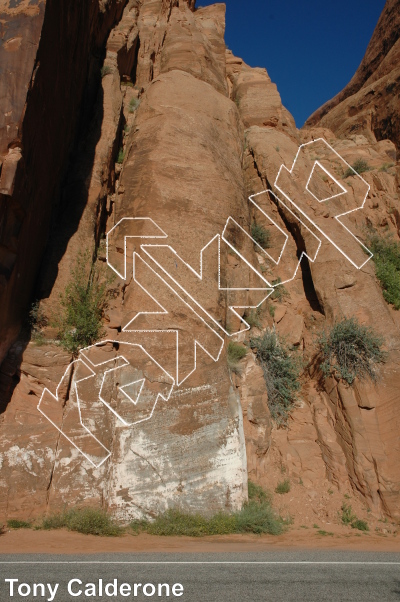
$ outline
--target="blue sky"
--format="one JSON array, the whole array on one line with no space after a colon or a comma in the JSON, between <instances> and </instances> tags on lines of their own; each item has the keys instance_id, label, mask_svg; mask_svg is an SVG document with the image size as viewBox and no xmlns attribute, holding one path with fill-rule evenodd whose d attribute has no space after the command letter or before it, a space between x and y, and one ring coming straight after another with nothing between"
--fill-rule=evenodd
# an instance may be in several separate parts
<instances>
[{"instance_id":1,"label":"blue sky","mask_svg":"<svg viewBox=\"0 0 400 602\"><path fill-rule=\"evenodd\" d=\"M252 66L266 67L271 78L277 85L284 104L294 116L297 126L301 127L306 119L325 102L337 94L350 80L362 59L386 0L226 0L227 16L226 43L231 50ZM210 0L197 0L197 6L206 6L216 3Z\"/></svg>"}]
</instances>

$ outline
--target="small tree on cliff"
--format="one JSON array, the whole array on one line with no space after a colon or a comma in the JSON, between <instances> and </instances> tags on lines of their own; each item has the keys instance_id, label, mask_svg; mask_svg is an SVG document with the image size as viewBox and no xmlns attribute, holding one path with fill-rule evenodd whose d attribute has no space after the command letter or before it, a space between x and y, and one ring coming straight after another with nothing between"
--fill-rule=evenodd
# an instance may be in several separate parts
<instances>
[{"instance_id":1,"label":"small tree on cliff","mask_svg":"<svg viewBox=\"0 0 400 602\"><path fill-rule=\"evenodd\" d=\"M107 304L107 290L108 282L103 271L97 265L92 263L91 253L87 250L78 254L76 263L71 273L71 279L60 298L60 302L62 310L56 320L56 324L58 328L58 337L62 345L66 350L76 354L79 350L96 342L103 334L102 316Z\"/></svg>"}]
</instances>

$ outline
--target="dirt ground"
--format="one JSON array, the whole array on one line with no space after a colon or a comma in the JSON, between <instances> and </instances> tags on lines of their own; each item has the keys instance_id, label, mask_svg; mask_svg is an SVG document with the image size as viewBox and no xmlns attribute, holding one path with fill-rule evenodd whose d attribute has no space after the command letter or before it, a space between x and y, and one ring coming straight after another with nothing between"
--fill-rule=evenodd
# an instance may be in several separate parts
<instances>
[{"instance_id":1,"label":"dirt ground","mask_svg":"<svg viewBox=\"0 0 400 602\"><path fill-rule=\"evenodd\" d=\"M258 552L274 550L307 549L316 549L400 552L400 535L357 532L350 528L332 525L332 530L319 533L317 528L293 528L281 536L233 535L198 538L180 537L158 537L145 534L135 535L128 534L113 538L84 535L63 530L55 531L37 531L28 529L10 530L0 535L0 554L28 553L41 554L75 554L136 553L156 552L165 553L201 553Z\"/></svg>"}]
</instances>

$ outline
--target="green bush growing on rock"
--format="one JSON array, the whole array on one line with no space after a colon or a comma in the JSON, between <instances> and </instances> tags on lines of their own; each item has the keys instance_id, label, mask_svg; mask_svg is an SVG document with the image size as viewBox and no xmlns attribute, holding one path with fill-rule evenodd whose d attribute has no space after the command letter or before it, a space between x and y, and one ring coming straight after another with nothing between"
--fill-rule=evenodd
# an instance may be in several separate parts
<instances>
[{"instance_id":1,"label":"green bush growing on rock","mask_svg":"<svg viewBox=\"0 0 400 602\"><path fill-rule=\"evenodd\" d=\"M289 479L285 479L284 481L278 483L276 488L275 491L276 493L281 494L285 494L290 492L291 487Z\"/></svg>"},{"instance_id":2,"label":"green bush growing on rock","mask_svg":"<svg viewBox=\"0 0 400 602\"><path fill-rule=\"evenodd\" d=\"M333 326L330 331L321 333L318 340L320 360L320 365L323 375L326 377L335 372L349 384L353 383L356 377L361 380L369 376L372 380L376 380L376 366L385 361L386 355L382 348L384 342L382 338L375 333L372 328L360 324L355 317L338 320Z\"/></svg>"},{"instance_id":3,"label":"green bush growing on rock","mask_svg":"<svg viewBox=\"0 0 400 602\"><path fill-rule=\"evenodd\" d=\"M61 312L55 323L58 328L58 337L63 347L68 351L75 354L82 348L89 346L100 339L104 331L102 321L103 312L107 305L107 287L109 283L104 273L96 264L92 264L92 257L88 250L79 254L72 272L70 281L67 285L64 293L60 296Z\"/></svg>"},{"instance_id":4,"label":"green bush growing on rock","mask_svg":"<svg viewBox=\"0 0 400 602\"><path fill-rule=\"evenodd\" d=\"M387 162L383 164L379 169L380 172L388 172L389 169L395 166L396 165L392 162Z\"/></svg>"},{"instance_id":5,"label":"green bush growing on rock","mask_svg":"<svg viewBox=\"0 0 400 602\"><path fill-rule=\"evenodd\" d=\"M261 309L260 307L256 309L251 309L250 311L245 313L244 319L248 324L251 327L261 328L261 323L260 319L261 313Z\"/></svg>"},{"instance_id":6,"label":"green bush growing on rock","mask_svg":"<svg viewBox=\"0 0 400 602\"><path fill-rule=\"evenodd\" d=\"M247 350L242 344L231 341L230 340L228 347L228 359L233 362L237 362L244 358L247 354Z\"/></svg>"},{"instance_id":7,"label":"green bush growing on rock","mask_svg":"<svg viewBox=\"0 0 400 602\"><path fill-rule=\"evenodd\" d=\"M139 106L140 104L140 100L136 98L132 98L129 103L129 109L128 107L129 113L134 113Z\"/></svg>"},{"instance_id":8,"label":"green bush growing on rock","mask_svg":"<svg viewBox=\"0 0 400 602\"><path fill-rule=\"evenodd\" d=\"M231 340L228 345L227 355L228 359L228 365L230 369L236 374L240 375L240 371L238 365L241 360L247 355L247 349L241 344L237 343Z\"/></svg>"},{"instance_id":9,"label":"green bush growing on rock","mask_svg":"<svg viewBox=\"0 0 400 602\"><path fill-rule=\"evenodd\" d=\"M280 304L286 298L290 296L289 292L288 291L282 283L281 285L281 278L272 281L272 286L275 286L274 290L270 296L271 301L272 300L277 300Z\"/></svg>"},{"instance_id":10,"label":"green bush growing on rock","mask_svg":"<svg viewBox=\"0 0 400 602\"><path fill-rule=\"evenodd\" d=\"M363 531L369 531L369 527L366 521L359 519L357 519L351 523L351 527L354 529L360 530Z\"/></svg>"},{"instance_id":11,"label":"green bush growing on rock","mask_svg":"<svg viewBox=\"0 0 400 602\"><path fill-rule=\"evenodd\" d=\"M278 425L285 425L296 400L297 394L300 388L300 376L302 369L302 362L298 351L294 349L290 349L283 341L279 340L277 333L273 329L269 329L260 337L255 337L250 339L250 347L254 351L263 371L268 394L268 402L272 417Z\"/></svg>"},{"instance_id":12,"label":"green bush growing on rock","mask_svg":"<svg viewBox=\"0 0 400 602\"><path fill-rule=\"evenodd\" d=\"M122 147L119 150L116 161L117 164L122 164L125 158L125 153Z\"/></svg>"},{"instance_id":13,"label":"green bush growing on rock","mask_svg":"<svg viewBox=\"0 0 400 602\"><path fill-rule=\"evenodd\" d=\"M357 518L353 513L351 505L347 504L344 502L341 508L342 512L341 519L343 524L348 525L355 529L363 531L369 531L368 524L363 520Z\"/></svg>"},{"instance_id":14,"label":"green bush growing on rock","mask_svg":"<svg viewBox=\"0 0 400 602\"><path fill-rule=\"evenodd\" d=\"M250 480L248 480L248 497L249 501L257 501L260 503L271 503L271 495L261 486L256 484Z\"/></svg>"},{"instance_id":15,"label":"green bush growing on rock","mask_svg":"<svg viewBox=\"0 0 400 602\"><path fill-rule=\"evenodd\" d=\"M400 310L400 243L390 238L382 238L377 235L373 235L368 238L367 245L373 253L373 260L375 264L376 275L380 283L386 303L392 304L395 310Z\"/></svg>"},{"instance_id":16,"label":"green bush growing on rock","mask_svg":"<svg viewBox=\"0 0 400 602\"><path fill-rule=\"evenodd\" d=\"M356 521L356 517L353 513L351 505L347 504L344 502L341 507L342 513L341 519L343 524L347 525L351 524L355 519Z\"/></svg>"},{"instance_id":17,"label":"green bush growing on rock","mask_svg":"<svg viewBox=\"0 0 400 602\"><path fill-rule=\"evenodd\" d=\"M264 249L270 248L270 232L261 225L255 222L253 222L251 226L251 236L258 245Z\"/></svg>"},{"instance_id":18,"label":"green bush growing on rock","mask_svg":"<svg viewBox=\"0 0 400 602\"><path fill-rule=\"evenodd\" d=\"M33 303L29 312L29 324L31 335L32 340L39 346L45 344L45 339L41 329L45 328L48 324L48 319L40 305L40 301L37 301Z\"/></svg>"},{"instance_id":19,"label":"green bush growing on rock","mask_svg":"<svg viewBox=\"0 0 400 602\"><path fill-rule=\"evenodd\" d=\"M363 159L359 158L354 163L351 168L348 168L345 172L343 177L345 178L350 177L354 177L355 173L360 174L368 171L371 169L367 162Z\"/></svg>"},{"instance_id":20,"label":"green bush growing on rock","mask_svg":"<svg viewBox=\"0 0 400 602\"><path fill-rule=\"evenodd\" d=\"M101 75L103 79L106 75L107 75L113 72L110 66L106 65L104 65L101 69Z\"/></svg>"}]
</instances>

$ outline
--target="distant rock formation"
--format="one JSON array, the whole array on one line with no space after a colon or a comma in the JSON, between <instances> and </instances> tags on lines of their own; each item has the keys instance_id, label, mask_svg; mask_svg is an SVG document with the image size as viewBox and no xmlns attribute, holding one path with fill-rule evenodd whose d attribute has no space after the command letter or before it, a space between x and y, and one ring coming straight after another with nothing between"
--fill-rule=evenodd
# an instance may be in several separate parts
<instances>
[{"instance_id":1,"label":"distant rock formation","mask_svg":"<svg viewBox=\"0 0 400 602\"><path fill-rule=\"evenodd\" d=\"M361 64L350 82L336 97L326 103L307 120L306 126L313 126L318 125L330 128L337 136L342 137L357 134L365 135L369 141L389 139L396 144L397 150L400 148L400 0L387 0L385 6Z\"/></svg>"}]
</instances>

